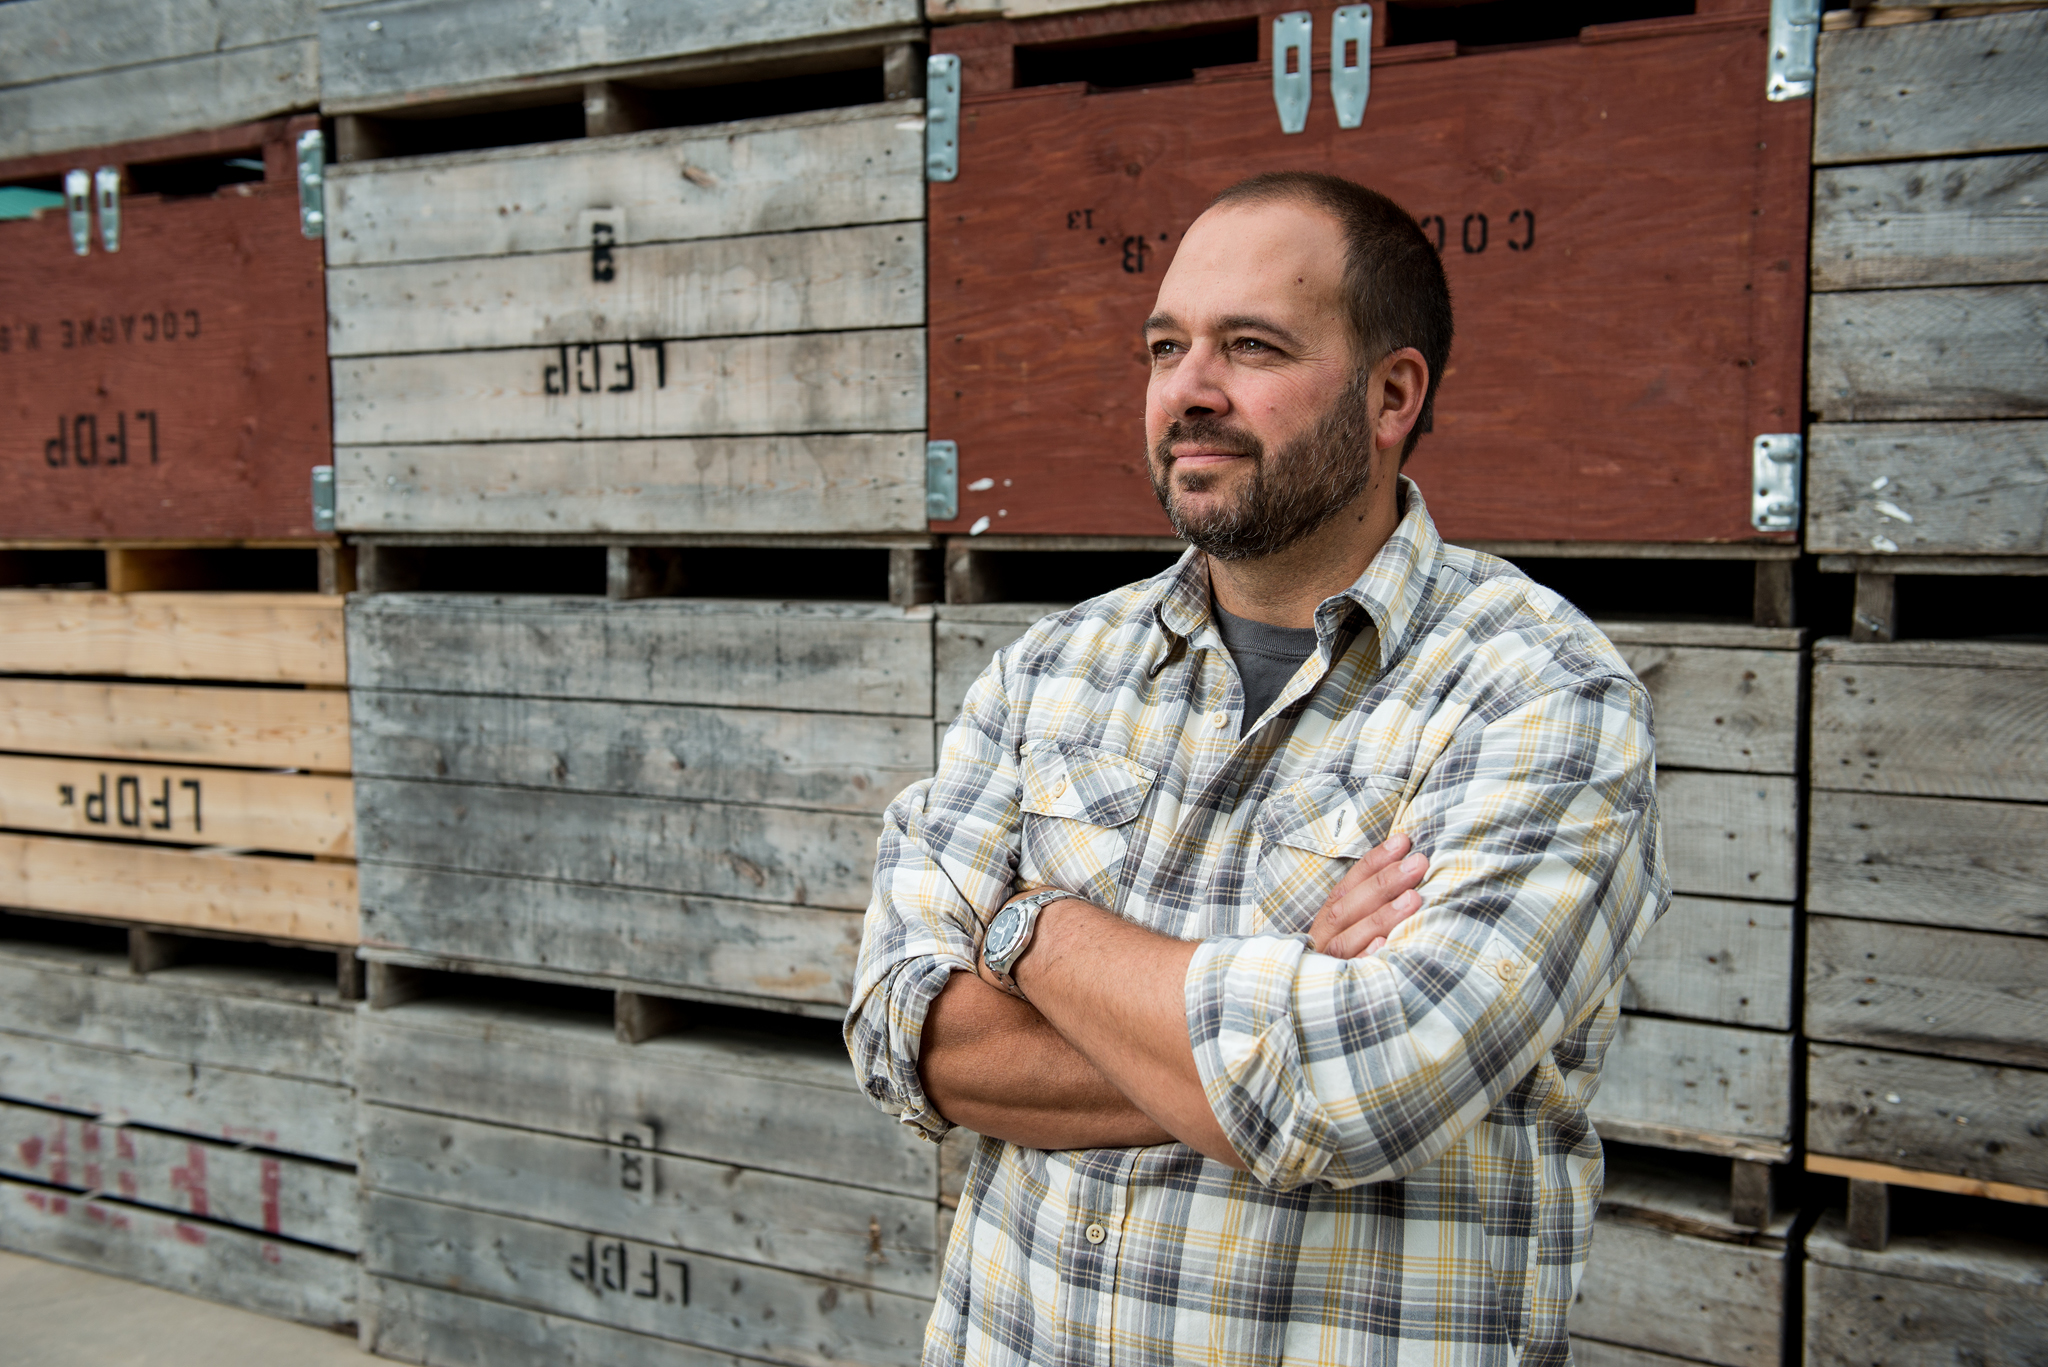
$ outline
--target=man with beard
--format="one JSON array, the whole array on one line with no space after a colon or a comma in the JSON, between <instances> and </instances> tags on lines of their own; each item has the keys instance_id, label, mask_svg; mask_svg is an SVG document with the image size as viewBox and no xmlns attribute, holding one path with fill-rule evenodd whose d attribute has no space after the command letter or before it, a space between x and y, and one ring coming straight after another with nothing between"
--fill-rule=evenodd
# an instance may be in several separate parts
<instances>
[{"instance_id":1,"label":"man with beard","mask_svg":"<svg viewBox=\"0 0 2048 1367\"><path fill-rule=\"evenodd\" d=\"M1144 328L1152 359L1146 418L1151 477L1189 552L1171 571L1042 620L980 676L947 738L936 777L911 787L888 809L846 1042L875 1103L935 1141L956 1124L980 1132L924 1347L925 1363L1568 1363L1566 1317L1586 1255L1603 1163L1587 1114L1629 956L1668 900L1654 797L1648 698L1609 643L1578 611L1501 561L1443 544L1415 485L1400 475L1448 359L1452 315L1440 261L1412 220L1384 197L1334 177L1280 172L1228 189L1187 231Z\"/></svg>"}]
</instances>

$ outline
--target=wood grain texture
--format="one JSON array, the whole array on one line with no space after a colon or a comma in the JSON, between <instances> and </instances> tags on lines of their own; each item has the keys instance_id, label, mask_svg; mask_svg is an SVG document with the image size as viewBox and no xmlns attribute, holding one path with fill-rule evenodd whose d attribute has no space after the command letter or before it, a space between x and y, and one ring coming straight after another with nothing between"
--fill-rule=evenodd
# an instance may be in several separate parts
<instances>
[{"instance_id":1,"label":"wood grain texture","mask_svg":"<svg viewBox=\"0 0 2048 1367\"><path fill-rule=\"evenodd\" d=\"M645 1152L637 1149L373 1106L363 1112L363 1182L366 1189L575 1227L606 1230L631 1238L878 1289L928 1297L936 1292L935 1202Z\"/></svg>"},{"instance_id":2,"label":"wood grain texture","mask_svg":"<svg viewBox=\"0 0 2048 1367\"><path fill-rule=\"evenodd\" d=\"M922 103L897 102L607 138L339 165L328 171L329 268L396 262L588 250L585 210L601 206L624 214L623 245L802 231L857 224L914 221L924 216ZM427 215L426 207L454 203L479 206L479 213Z\"/></svg>"},{"instance_id":3,"label":"wood grain texture","mask_svg":"<svg viewBox=\"0 0 2048 1367\"><path fill-rule=\"evenodd\" d=\"M1941 1367L1958 1362L2026 1364L2038 1360L2041 1345L2048 1342L2048 1260L2036 1246L1986 1235L1956 1233L1896 1236L1882 1253L1850 1248L1839 1215L1824 1215L1806 1243L1804 1334L1806 1362L1813 1367Z\"/></svg>"},{"instance_id":4,"label":"wood grain texture","mask_svg":"<svg viewBox=\"0 0 2048 1367\"><path fill-rule=\"evenodd\" d=\"M1887 642L1860 642L1847 637L1824 637L1814 643L1813 654L1816 663L1960 666L1980 670L2037 670L2048 666L2048 649L2041 643L2024 640L1919 638ZM1956 561L1936 562L1951 565Z\"/></svg>"},{"instance_id":5,"label":"wood grain texture","mask_svg":"<svg viewBox=\"0 0 2048 1367\"><path fill-rule=\"evenodd\" d=\"M1807 908L1870 919L1938 925L1965 930L2048 937L2048 808L2030 805L1814 791L1810 794Z\"/></svg>"},{"instance_id":6,"label":"wood grain texture","mask_svg":"<svg viewBox=\"0 0 2048 1367\"><path fill-rule=\"evenodd\" d=\"M0 904L27 909L332 945L353 944L358 940L357 879L354 865L56 837L0 834Z\"/></svg>"},{"instance_id":7,"label":"wood grain texture","mask_svg":"<svg viewBox=\"0 0 2048 1367\"><path fill-rule=\"evenodd\" d=\"M1701 895L1791 901L1797 894L1798 799L1796 781L1789 777L1729 774L1660 769L1656 785L1673 890Z\"/></svg>"},{"instance_id":8,"label":"wood grain texture","mask_svg":"<svg viewBox=\"0 0 2048 1367\"><path fill-rule=\"evenodd\" d=\"M359 1247L356 1176L353 1170L181 1137L135 1126L115 1128L62 1112L0 1101L0 1172L45 1184L104 1192L125 1201L350 1252Z\"/></svg>"},{"instance_id":9,"label":"wood grain texture","mask_svg":"<svg viewBox=\"0 0 2048 1367\"><path fill-rule=\"evenodd\" d=\"M2041 360L2048 331L2048 285L2020 284L1817 294L1812 301L1808 397L1812 409L1825 422L2035 418L2048 416L2048 383Z\"/></svg>"},{"instance_id":10,"label":"wood grain texture","mask_svg":"<svg viewBox=\"0 0 2048 1367\"><path fill-rule=\"evenodd\" d=\"M1572 1360L1576 1367L1688 1367L1697 1359L1685 1359L1574 1335L1571 1339Z\"/></svg>"},{"instance_id":11,"label":"wood grain texture","mask_svg":"<svg viewBox=\"0 0 2048 1367\"><path fill-rule=\"evenodd\" d=\"M1608 1120L1664 1126L1710 1135L1737 1136L1780 1142L1790 1139L1792 1039L1789 1035L1641 1016L1624 1016L1604 1063L1600 1088L1589 1109L1596 1127Z\"/></svg>"},{"instance_id":12,"label":"wood grain texture","mask_svg":"<svg viewBox=\"0 0 2048 1367\"><path fill-rule=\"evenodd\" d=\"M525 1360L607 1364L611 1367L753 1367L757 1359L743 1358L489 1300L366 1274L362 1280L360 1343L369 1353L432 1367L494 1367Z\"/></svg>"},{"instance_id":13,"label":"wood grain texture","mask_svg":"<svg viewBox=\"0 0 2048 1367\"><path fill-rule=\"evenodd\" d=\"M361 866L364 943L490 967L530 971L536 967L698 997L815 1014L837 1015L851 1000L862 918L846 911L404 867L370 862Z\"/></svg>"},{"instance_id":14,"label":"wood grain texture","mask_svg":"<svg viewBox=\"0 0 2048 1367\"><path fill-rule=\"evenodd\" d=\"M1801 663L1798 652L1629 644L1618 646L1625 661L1650 692L1658 763L1662 766L1790 775L1796 767Z\"/></svg>"},{"instance_id":15,"label":"wood grain texture","mask_svg":"<svg viewBox=\"0 0 2048 1367\"><path fill-rule=\"evenodd\" d=\"M27 157L238 124L314 107L318 99L319 64L316 43L308 38L294 38L263 45L197 55L120 70L93 72L0 90L0 158ZM217 12L220 7L177 6L182 14ZM65 0L47 0L48 7L63 11Z\"/></svg>"},{"instance_id":16,"label":"wood grain texture","mask_svg":"<svg viewBox=\"0 0 2048 1367\"><path fill-rule=\"evenodd\" d=\"M1814 1039L2037 1068L2048 1068L2048 940L1812 915L1807 922L1805 1032Z\"/></svg>"},{"instance_id":17,"label":"wood grain texture","mask_svg":"<svg viewBox=\"0 0 2048 1367\"><path fill-rule=\"evenodd\" d=\"M1189 83L1088 93L1080 84L1009 90L1008 51L978 42L968 25L934 30L933 45L967 57L959 179L930 187L931 434L961 441L961 517L937 529L958 533L1006 508L1007 532L1165 533L1142 461L1141 416L1148 361L1137 335L1181 233L1216 191L1257 170L1329 170L1372 185L1445 234L1443 252L1460 314L1458 350L1411 470L1451 540L1752 541L1748 487L1751 438L1798 425L1810 107L1764 101L1755 82L1766 56L1762 24L1732 15L1721 28L1377 66L1364 128L1341 132L1326 99L1313 102L1302 135L1279 133L1267 67L1218 68ZM1603 416L1589 427L1579 404L1590 399ZM975 95L978 63L996 91ZM1531 462L1532 442L1560 463Z\"/></svg>"},{"instance_id":18,"label":"wood grain texture","mask_svg":"<svg viewBox=\"0 0 2048 1367\"><path fill-rule=\"evenodd\" d=\"M195 686L0 678L0 749L91 756L110 759L346 772L350 766L348 695L334 690L218 688Z\"/></svg>"},{"instance_id":19,"label":"wood grain texture","mask_svg":"<svg viewBox=\"0 0 2048 1367\"><path fill-rule=\"evenodd\" d=\"M1936 555L2048 555L2048 422L2020 422L1816 424L1807 437L1807 548L1816 552Z\"/></svg>"},{"instance_id":20,"label":"wood grain texture","mask_svg":"<svg viewBox=\"0 0 2048 1367\"><path fill-rule=\"evenodd\" d=\"M1820 38L1814 120L1813 161L1820 165L1959 155L2036 148L2048 143L2048 118L2037 95L2048 70L2048 16L2032 12L1822 34Z\"/></svg>"},{"instance_id":21,"label":"wood grain texture","mask_svg":"<svg viewBox=\"0 0 2048 1367\"><path fill-rule=\"evenodd\" d=\"M1948 666L1816 660L1812 720L1812 765L1815 787L1851 791L2048 801L2048 645L2012 645L2040 662L2040 669L1982 669L1963 659Z\"/></svg>"},{"instance_id":22,"label":"wood grain texture","mask_svg":"<svg viewBox=\"0 0 2048 1367\"><path fill-rule=\"evenodd\" d=\"M0 825L20 830L145 840L154 843L227 846L276 852L348 857L354 854L354 805L351 781L340 777L0 755Z\"/></svg>"},{"instance_id":23,"label":"wood grain texture","mask_svg":"<svg viewBox=\"0 0 2048 1367\"><path fill-rule=\"evenodd\" d=\"M356 600L348 614L353 686L443 692L914 716L931 715L931 609L862 604L689 599L608 602L595 599L390 593Z\"/></svg>"},{"instance_id":24,"label":"wood grain texture","mask_svg":"<svg viewBox=\"0 0 2048 1367\"><path fill-rule=\"evenodd\" d=\"M862 433L758 437L340 447L336 450L337 524L356 532L666 532L681 528L729 533L922 532L926 525L924 443L920 433Z\"/></svg>"},{"instance_id":25,"label":"wood grain texture","mask_svg":"<svg viewBox=\"0 0 2048 1367\"><path fill-rule=\"evenodd\" d=\"M1815 174L1812 261L1813 288L1822 291L2032 281L2048 278L2048 156L2034 153L2012 156L1892 163L1820 170Z\"/></svg>"},{"instance_id":26,"label":"wood grain texture","mask_svg":"<svg viewBox=\"0 0 2048 1367\"><path fill-rule=\"evenodd\" d=\"M157 0L18 0L0 16L0 86L18 86L60 77L99 72L313 36L318 7L314 0L231 0L202 7Z\"/></svg>"},{"instance_id":27,"label":"wood grain texture","mask_svg":"<svg viewBox=\"0 0 2048 1367\"><path fill-rule=\"evenodd\" d=\"M1786 1255L1782 1246L1750 1246L1678 1234L1621 1221L1597 1220L1586 1270L1569 1315L1573 1334L1632 1349L1672 1354L1725 1367L1774 1367L1780 1360Z\"/></svg>"},{"instance_id":28,"label":"wood grain texture","mask_svg":"<svg viewBox=\"0 0 2048 1367\"><path fill-rule=\"evenodd\" d=\"M180 592L125 594L84 591L12 589L0 591L0 670L29 673L229 680L262 683L342 684L344 680L342 598L302 593Z\"/></svg>"},{"instance_id":29,"label":"wood grain texture","mask_svg":"<svg viewBox=\"0 0 2048 1367\"><path fill-rule=\"evenodd\" d=\"M1812 1152L2039 1188L2048 1185L2048 1152L2039 1140L2048 1122L2048 1072L1817 1043L1808 1045L1807 1142Z\"/></svg>"},{"instance_id":30,"label":"wood grain texture","mask_svg":"<svg viewBox=\"0 0 2048 1367\"><path fill-rule=\"evenodd\" d=\"M1623 1009L1729 1024L1788 1031L1792 1026L1794 909L1789 905L1678 896L1647 936L1623 980Z\"/></svg>"},{"instance_id":31,"label":"wood grain texture","mask_svg":"<svg viewBox=\"0 0 2048 1367\"><path fill-rule=\"evenodd\" d=\"M81 1198L22 1183L0 1181L0 1247L284 1318L339 1330L355 1321L356 1258L220 1225L166 1215L117 1202Z\"/></svg>"}]
</instances>

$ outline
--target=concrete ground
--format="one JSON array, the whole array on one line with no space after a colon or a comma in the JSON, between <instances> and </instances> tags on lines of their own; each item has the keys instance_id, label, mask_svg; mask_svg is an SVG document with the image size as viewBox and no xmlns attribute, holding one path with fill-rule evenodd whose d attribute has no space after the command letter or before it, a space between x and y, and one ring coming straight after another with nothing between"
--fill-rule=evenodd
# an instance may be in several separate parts
<instances>
[{"instance_id":1,"label":"concrete ground","mask_svg":"<svg viewBox=\"0 0 2048 1367\"><path fill-rule=\"evenodd\" d=\"M371 1367L377 1361L360 1353L353 1338L38 1259L0 1251L0 1359L10 1367L280 1367Z\"/></svg>"}]
</instances>

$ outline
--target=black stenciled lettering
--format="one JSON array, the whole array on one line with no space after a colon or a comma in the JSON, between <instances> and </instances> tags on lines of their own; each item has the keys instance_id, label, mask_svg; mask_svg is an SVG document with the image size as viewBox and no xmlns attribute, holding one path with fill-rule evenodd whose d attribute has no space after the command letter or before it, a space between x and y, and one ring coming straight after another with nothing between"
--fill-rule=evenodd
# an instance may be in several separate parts
<instances>
[{"instance_id":1,"label":"black stenciled lettering","mask_svg":"<svg viewBox=\"0 0 2048 1367\"><path fill-rule=\"evenodd\" d=\"M666 342L659 340L653 341L640 341L633 344L638 348L652 351L656 362L657 389L665 388L666 378L665 350Z\"/></svg>"},{"instance_id":2,"label":"black stenciled lettering","mask_svg":"<svg viewBox=\"0 0 2048 1367\"><path fill-rule=\"evenodd\" d=\"M175 310L165 310L160 314L163 338L167 341L173 341L177 339L178 333L178 317Z\"/></svg>"},{"instance_id":3,"label":"black stenciled lettering","mask_svg":"<svg viewBox=\"0 0 2048 1367\"><path fill-rule=\"evenodd\" d=\"M161 813L161 820L153 817L147 822L151 830L167 831L172 829L171 806L171 780L165 776L161 781L161 797L154 796L148 799L148 808Z\"/></svg>"},{"instance_id":4,"label":"black stenciled lettering","mask_svg":"<svg viewBox=\"0 0 2048 1367\"><path fill-rule=\"evenodd\" d=\"M614 373L622 376L621 380L606 387L607 392L616 393L631 392L635 387L635 376L632 356L633 348L629 343L619 343L621 360L615 364Z\"/></svg>"},{"instance_id":5,"label":"black stenciled lettering","mask_svg":"<svg viewBox=\"0 0 2048 1367\"><path fill-rule=\"evenodd\" d=\"M110 316L101 317L99 326L101 343L111 346L116 340L114 319Z\"/></svg>"},{"instance_id":6,"label":"black stenciled lettering","mask_svg":"<svg viewBox=\"0 0 2048 1367\"><path fill-rule=\"evenodd\" d=\"M635 1297L650 1299L659 1299L661 1295L660 1256L657 1250L650 1248L646 1250L647 1269L635 1277L636 1283L644 1283L647 1288L643 1290L640 1285L635 1285L632 1292Z\"/></svg>"},{"instance_id":7,"label":"black stenciled lettering","mask_svg":"<svg viewBox=\"0 0 2048 1367\"><path fill-rule=\"evenodd\" d=\"M1511 251L1520 252L1532 249L1535 236L1535 215L1532 209L1517 209L1509 217L1510 228L1519 223L1524 226L1524 237L1518 242L1510 237L1506 242Z\"/></svg>"},{"instance_id":8,"label":"black stenciled lettering","mask_svg":"<svg viewBox=\"0 0 2048 1367\"><path fill-rule=\"evenodd\" d=\"M136 323L136 315L122 315L121 319L123 339L124 342L132 342Z\"/></svg>"},{"instance_id":9,"label":"black stenciled lettering","mask_svg":"<svg viewBox=\"0 0 2048 1367\"><path fill-rule=\"evenodd\" d=\"M185 326L185 335L190 339L197 339L200 335L200 316L197 310L186 310L184 314Z\"/></svg>"},{"instance_id":10,"label":"black stenciled lettering","mask_svg":"<svg viewBox=\"0 0 2048 1367\"><path fill-rule=\"evenodd\" d=\"M597 1274L597 1257L594 1239L586 1237L582 1250L571 1255L569 1262L572 1278L588 1287L593 1293L601 1296L602 1291Z\"/></svg>"},{"instance_id":11,"label":"black stenciled lettering","mask_svg":"<svg viewBox=\"0 0 2048 1367\"><path fill-rule=\"evenodd\" d=\"M203 824L201 806L201 781L192 779L180 780L179 786L181 790L190 790L192 797L193 828L195 832L203 831Z\"/></svg>"},{"instance_id":12,"label":"black stenciled lettering","mask_svg":"<svg viewBox=\"0 0 2048 1367\"><path fill-rule=\"evenodd\" d=\"M1145 272L1146 257L1150 247L1143 235L1125 237L1122 243L1122 268L1125 273L1136 274Z\"/></svg>"},{"instance_id":13,"label":"black stenciled lettering","mask_svg":"<svg viewBox=\"0 0 2048 1367\"><path fill-rule=\"evenodd\" d=\"M138 422L147 421L149 426L149 444L150 462L153 466L159 463L159 453L157 415L156 410L138 410L135 415Z\"/></svg>"},{"instance_id":14,"label":"black stenciled lettering","mask_svg":"<svg viewBox=\"0 0 2048 1367\"><path fill-rule=\"evenodd\" d=\"M147 313L142 315L141 319L144 331L144 338L146 342L155 342L159 338L158 323L158 316L154 313Z\"/></svg>"},{"instance_id":15,"label":"black stenciled lettering","mask_svg":"<svg viewBox=\"0 0 2048 1367\"><path fill-rule=\"evenodd\" d=\"M63 349L72 349L75 344L75 332L72 320L66 318L60 322L63 339L61 345Z\"/></svg>"},{"instance_id":16,"label":"black stenciled lettering","mask_svg":"<svg viewBox=\"0 0 2048 1367\"><path fill-rule=\"evenodd\" d=\"M1461 230L1461 244L1466 254L1479 254L1484 252L1488 243L1488 221L1485 214L1476 212L1466 215ZM1473 229L1476 222L1478 235L1476 246L1473 237Z\"/></svg>"},{"instance_id":17,"label":"black stenciled lettering","mask_svg":"<svg viewBox=\"0 0 2048 1367\"><path fill-rule=\"evenodd\" d=\"M595 393L601 390L601 367L600 344L576 344L575 351L574 377L577 393ZM587 358L591 364L586 383L585 362Z\"/></svg>"},{"instance_id":18,"label":"black stenciled lettering","mask_svg":"<svg viewBox=\"0 0 2048 1367\"><path fill-rule=\"evenodd\" d=\"M666 1258L664 1263L677 1271L678 1291L669 1302L687 1306L689 1302L689 1267L685 1260L677 1258Z\"/></svg>"},{"instance_id":19,"label":"black stenciled lettering","mask_svg":"<svg viewBox=\"0 0 2048 1367\"><path fill-rule=\"evenodd\" d=\"M98 339L96 319L88 317L78 321L78 328L81 345L94 345Z\"/></svg>"},{"instance_id":20,"label":"black stenciled lettering","mask_svg":"<svg viewBox=\"0 0 2048 1367\"><path fill-rule=\"evenodd\" d=\"M1069 211L1066 216L1067 228L1071 230L1093 230L1092 213L1092 208Z\"/></svg>"},{"instance_id":21,"label":"black stenciled lettering","mask_svg":"<svg viewBox=\"0 0 2048 1367\"><path fill-rule=\"evenodd\" d=\"M566 344L556 347L557 363L544 366L544 393L551 395L567 394L568 356Z\"/></svg>"},{"instance_id":22,"label":"black stenciled lettering","mask_svg":"<svg viewBox=\"0 0 2048 1367\"><path fill-rule=\"evenodd\" d=\"M125 828L140 829L142 824L143 808L139 776L123 775L116 782L116 818L119 825Z\"/></svg>"},{"instance_id":23,"label":"black stenciled lettering","mask_svg":"<svg viewBox=\"0 0 2048 1367\"><path fill-rule=\"evenodd\" d=\"M128 464L127 416L125 412L118 412L116 430L106 436L106 441L112 450L105 463L109 466Z\"/></svg>"},{"instance_id":24,"label":"black stenciled lettering","mask_svg":"<svg viewBox=\"0 0 2048 1367\"><path fill-rule=\"evenodd\" d=\"M98 431L96 414L78 414L72 419L73 454L77 466L88 467L98 464Z\"/></svg>"},{"instance_id":25,"label":"black stenciled lettering","mask_svg":"<svg viewBox=\"0 0 2048 1367\"><path fill-rule=\"evenodd\" d=\"M1446 242L1446 223L1443 215L1428 215L1417 221L1426 236L1430 235L1433 226L1433 245L1440 254Z\"/></svg>"},{"instance_id":26,"label":"black stenciled lettering","mask_svg":"<svg viewBox=\"0 0 2048 1367\"><path fill-rule=\"evenodd\" d=\"M58 789L59 793L59 806L70 807L76 805L76 789L74 784L60 784Z\"/></svg>"},{"instance_id":27,"label":"black stenciled lettering","mask_svg":"<svg viewBox=\"0 0 2048 1367\"><path fill-rule=\"evenodd\" d=\"M600 1270L605 1290L622 1291L628 1289L629 1264L629 1248L623 1241L614 1241L600 1248Z\"/></svg>"},{"instance_id":28,"label":"black stenciled lettering","mask_svg":"<svg viewBox=\"0 0 2048 1367\"><path fill-rule=\"evenodd\" d=\"M57 436L44 442L45 464L51 468L61 468L69 464L69 425L66 419L60 414L57 425Z\"/></svg>"},{"instance_id":29,"label":"black stenciled lettering","mask_svg":"<svg viewBox=\"0 0 2048 1367\"><path fill-rule=\"evenodd\" d=\"M88 790L85 794L83 812L86 822L97 825L106 825L108 820L107 807L107 776L103 771L99 776L99 785L97 791Z\"/></svg>"}]
</instances>

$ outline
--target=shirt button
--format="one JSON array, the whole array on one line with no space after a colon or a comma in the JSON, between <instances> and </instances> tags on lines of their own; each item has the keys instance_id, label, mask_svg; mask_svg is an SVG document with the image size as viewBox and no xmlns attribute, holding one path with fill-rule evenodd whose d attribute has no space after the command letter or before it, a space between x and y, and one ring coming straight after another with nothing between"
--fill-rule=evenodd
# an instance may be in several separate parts
<instances>
[{"instance_id":1,"label":"shirt button","mask_svg":"<svg viewBox=\"0 0 2048 1367\"><path fill-rule=\"evenodd\" d=\"M1229 714L1223 710L1218 710L1211 713L1208 719L1210 724L1213 728L1221 730L1228 726L1230 719Z\"/></svg>"},{"instance_id":2,"label":"shirt button","mask_svg":"<svg viewBox=\"0 0 2048 1367\"><path fill-rule=\"evenodd\" d=\"M1064 795L1067 791L1069 786L1067 780L1061 779L1056 782L1051 790L1051 797L1056 800Z\"/></svg>"},{"instance_id":3,"label":"shirt button","mask_svg":"<svg viewBox=\"0 0 2048 1367\"><path fill-rule=\"evenodd\" d=\"M1514 960L1504 958L1497 961L1494 967L1495 974L1504 982L1509 983L1513 982L1519 973L1519 967Z\"/></svg>"},{"instance_id":4,"label":"shirt button","mask_svg":"<svg viewBox=\"0 0 2048 1367\"><path fill-rule=\"evenodd\" d=\"M1086 1227L1085 1236L1088 1242L1093 1245L1099 1245L1107 1238L1107 1230L1100 1223L1092 1223Z\"/></svg>"}]
</instances>

